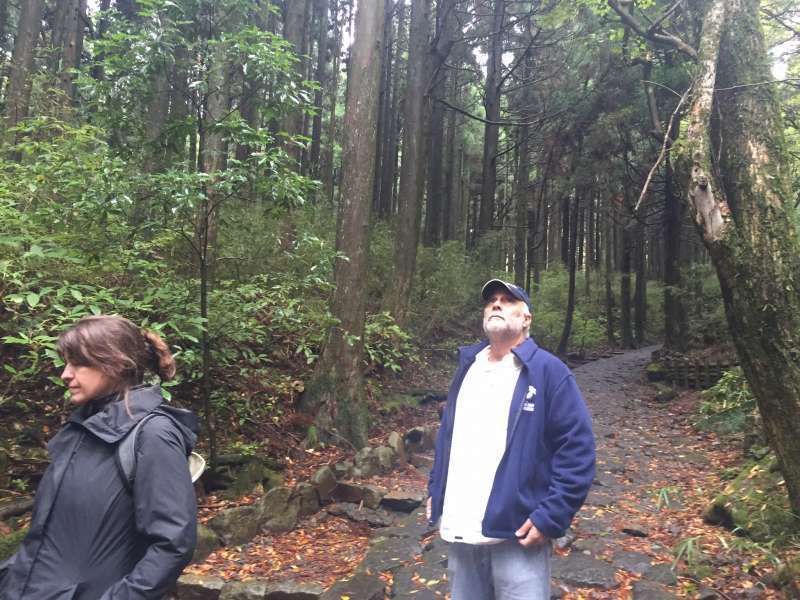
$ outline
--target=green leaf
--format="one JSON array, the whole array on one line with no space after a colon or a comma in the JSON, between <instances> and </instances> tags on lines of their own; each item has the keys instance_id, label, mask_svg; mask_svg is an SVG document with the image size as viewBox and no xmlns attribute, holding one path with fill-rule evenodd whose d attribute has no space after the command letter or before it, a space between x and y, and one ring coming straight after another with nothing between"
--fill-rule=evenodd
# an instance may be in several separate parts
<instances>
[{"instance_id":1,"label":"green leaf","mask_svg":"<svg viewBox=\"0 0 800 600\"><path fill-rule=\"evenodd\" d=\"M75 288L71 288L70 291L71 294L77 301L82 302L83 300L83 296L81 292L77 289Z\"/></svg>"},{"instance_id":2,"label":"green leaf","mask_svg":"<svg viewBox=\"0 0 800 600\"><path fill-rule=\"evenodd\" d=\"M29 306L32 308L36 307L40 301L40 296L33 292L29 292L26 296L26 300Z\"/></svg>"}]
</instances>

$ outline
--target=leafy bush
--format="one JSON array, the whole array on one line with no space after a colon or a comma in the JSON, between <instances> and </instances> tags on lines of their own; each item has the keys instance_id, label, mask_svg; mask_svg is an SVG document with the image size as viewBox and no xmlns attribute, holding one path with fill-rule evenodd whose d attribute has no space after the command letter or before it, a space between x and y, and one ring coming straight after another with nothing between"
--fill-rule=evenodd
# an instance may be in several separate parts
<instances>
[{"instance_id":1,"label":"leafy bush","mask_svg":"<svg viewBox=\"0 0 800 600\"><path fill-rule=\"evenodd\" d=\"M725 372L716 385L702 392L702 401L699 407L700 418L697 425L703 428L709 429L722 433L729 433L743 430L749 417L757 412L756 400L752 394L740 366Z\"/></svg>"}]
</instances>

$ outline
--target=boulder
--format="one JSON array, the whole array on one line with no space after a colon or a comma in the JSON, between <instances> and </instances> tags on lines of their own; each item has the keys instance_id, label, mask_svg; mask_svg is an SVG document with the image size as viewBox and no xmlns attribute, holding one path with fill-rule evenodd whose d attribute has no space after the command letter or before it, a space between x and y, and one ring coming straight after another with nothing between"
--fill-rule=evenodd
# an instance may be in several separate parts
<instances>
[{"instance_id":1,"label":"boulder","mask_svg":"<svg viewBox=\"0 0 800 600\"><path fill-rule=\"evenodd\" d=\"M333 471L337 480L346 479L350 479L353 477L355 466L351 461L344 461L339 463L334 464Z\"/></svg>"},{"instance_id":2,"label":"boulder","mask_svg":"<svg viewBox=\"0 0 800 600\"><path fill-rule=\"evenodd\" d=\"M225 546L234 546L246 543L253 539L261 529L261 516L262 512L257 505L230 508L222 511L208 522L208 526L219 538Z\"/></svg>"},{"instance_id":3,"label":"boulder","mask_svg":"<svg viewBox=\"0 0 800 600\"><path fill-rule=\"evenodd\" d=\"M721 525L757 541L765 542L778 537L792 529L794 520L789 505L782 474L775 468L777 462L773 455L768 455L758 461L745 463L738 476L725 487L706 509L703 516L707 523Z\"/></svg>"},{"instance_id":4,"label":"boulder","mask_svg":"<svg viewBox=\"0 0 800 600\"><path fill-rule=\"evenodd\" d=\"M402 436L398 432L394 431L390 433L387 442L388 446L392 449L396 457L397 463L403 467L408 461L406 453L405 446Z\"/></svg>"},{"instance_id":5,"label":"boulder","mask_svg":"<svg viewBox=\"0 0 800 600\"><path fill-rule=\"evenodd\" d=\"M175 594L178 600L219 600L221 591L225 584L224 580L218 577L202 575L182 574L177 582Z\"/></svg>"},{"instance_id":6,"label":"boulder","mask_svg":"<svg viewBox=\"0 0 800 600\"><path fill-rule=\"evenodd\" d=\"M318 600L324 591L323 587L317 584L288 581L274 582L269 584L265 600Z\"/></svg>"},{"instance_id":7,"label":"boulder","mask_svg":"<svg viewBox=\"0 0 800 600\"><path fill-rule=\"evenodd\" d=\"M552 577L564 583L580 587L591 587L609 590L618 586L615 567L608 563L580 553L574 552L565 557L554 555L552 566Z\"/></svg>"},{"instance_id":8,"label":"boulder","mask_svg":"<svg viewBox=\"0 0 800 600\"><path fill-rule=\"evenodd\" d=\"M385 510L376 510L360 506L352 503L335 503L328 506L325 510L330 514L345 517L355 522L364 522L373 527L387 527L394 524L394 519L391 513Z\"/></svg>"},{"instance_id":9,"label":"boulder","mask_svg":"<svg viewBox=\"0 0 800 600\"><path fill-rule=\"evenodd\" d=\"M191 563L201 563L213 552L222 545L219 537L212 529L202 524L198 524L197 529L197 544L192 559Z\"/></svg>"},{"instance_id":10,"label":"boulder","mask_svg":"<svg viewBox=\"0 0 800 600\"><path fill-rule=\"evenodd\" d=\"M308 483L299 483L295 489L293 494L298 503L298 517L304 517L316 513L320 507L320 500L317 491L313 485Z\"/></svg>"},{"instance_id":11,"label":"boulder","mask_svg":"<svg viewBox=\"0 0 800 600\"><path fill-rule=\"evenodd\" d=\"M434 460L431 456L419 454L415 454L411 456L410 463L415 467L419 469L425 470L429 472L432 469Z\"/></svg>"},{"instance_id":12,"label":"boulder","mask_svg":"<svg viewBox=\"0 0 800 600\"><path fill-rule=\"evenodd\" d=\"M427 427L418 426L411 429L404 434L404 440L407 453L410 454L422 452L433 449L435 444L435 437L432 433L432 429Z\"/></svg>"},{"instance_id":13,"label":"boulder","mask_svg":"<svg viewBox=\"0 0 800 600\"><path fill-rule=\"evenodd\" d=\"M324 466L315 473L311 479L311 483L315 488L321 501L325 501L329 499L331 494L337 485L337 478L332 469L328 466Z\"/></svg>"},{"instance_id":14,"label":"boulder","mask_svg":"<svg viewBox=\"0 0 800 600\"><path fill-rule=\"evenodd\" d=\"M657 583L646 581L634 581L632 589L632 600L670 600L678 597L675 594L670 592L663 586Z\"/></svg>"},{"instance_id":15,"label":"boulder","mask_svg":"<svg viewBox=\"0 0 800 600\"><path fill-rule=\"evenodd\" d=\"M365 506L372 509L377 509L382 499L386 494L386 490L375 486L366 485L362 487L363 492L362 499Z\"/></svg>"},{"instance_id":16,"label":"boulder","mask_svg":"<svg viewBox=\"0 0 800 600\"><path fill-rule=\"evenodd\" d=\"M383 600L385 596L385 584L378 576L373 574L359 573L350 579L345 581L340 581L336 583L321 596L319 600L341 600L342 597L348 597L353 600Z\"/></svg>"},{"instance_id":17,"label":"boulder","mask_svg":"<svg viewBox=\"0 0 800 600\"><path fill-rule=\"evenodd\" d=\"M384 473L391 471L397 461L396 460L395 452L388 446L381 446L374 449L373 452L377 459L380 471Z\"/></svg>"},{"instance_id":18,"label":"boulder","mask_svg":"<svg viewBox=\"0 0 800 600\"><path fill-rule=\"evenodd\" d=\"M421 490L403 489L391 491L385 495L381 501L381 505L387 509L402 512L409 513L422 504L426 497L425 492Z\"/></svg>"},{"instance_id":19,"label":"boulder","mask_svg":"<svg viewBox=\"0 0 800 600\"><path fill-rule=\"evenodd\" d=\"M378 456L372 448L368 447L364 447L356 453L354 458L355 466L355 475L366 478L372 477L380 472L381 468Z\"/></svg>"},{"instance_id":20,"label":"boulder","mask_svg":"<svg viewBox=\"0 0 800 600\"><path fill-rule=\"evenodd\" d=\"M293 497L292 490L286 487L277 487L266 493L259 502L261 514L262 527L266 530L273 532L284 532L289 531L295 527L298 517L300 506L299 498Z\"/></svg>"},{"instance_id":21,"label":"boulder","mask_svg":"<svg viewBox=\"0 0 800 600\"><path fill-rule=\"evenodd\" d=\"M351 482L342 482L338 483L331 496L335 501L344 502L358 503L362 501L364 497L364 488Z\"/></svg>"},{"instance_id":22,"label":"boulder","mask_svg":"<svg viewBox=\"0 0 800 600\"><path fill-rule=\"evenodd\" d=\"M248 581L235 581L227 582L223 587L218 600L263 600L267 597L268 585L265 581L252 580Z\"/></svg>"}]
</instances>

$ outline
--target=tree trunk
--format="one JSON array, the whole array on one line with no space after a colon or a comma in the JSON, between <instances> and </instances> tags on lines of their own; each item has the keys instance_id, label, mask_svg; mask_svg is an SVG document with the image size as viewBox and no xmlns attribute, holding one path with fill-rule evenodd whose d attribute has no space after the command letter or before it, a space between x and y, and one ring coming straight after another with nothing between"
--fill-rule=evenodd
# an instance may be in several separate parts
<instances>
[{"instance_id":1,"label":"tree trunk","mask_svg":"<svg viewBox=\"0 0 800 600\"><path fill-rule=\"evenodd\" d=\"M377 121L375 171L373 179L372 214L381 219L388 217L388 213L382 210L382 186L384 182L384 169L383 160L387 159L387 166L390 159L387 155L387 150L391 145L391 140L387 133L391 128L390 121L394 118L390 112L391 106L393 31L393 7L392 2L387 2L385 6L383 39L381 71L379 90L379 104Z\"/></svg>"},{"instance_id":2,"label":"tree trunk","mask_svg":"<svg viewBox=\"0 0 800 600\"><path fill-rule=\"evenodd\" d=\"M427 0L413 0L411 6L411 17L407 74L407 86L404 113L405 131L404 135L398 199L399 207L395 236L393 277L386 298L386 306L400 324L405 325L411 287L415 268L420 225L420 218L424 177L424 146L426 87L425 51L428 37L428 27Z\"/></svg>"},{"instance_id":3,"label":"tree trunk","mask_svg":"<svg viewBox=\"0 0 800 600\"><path fill-rule=\"evenodd\" d=\"M611 214L612 208L608 204L605 208L605 234L603 237L603 244L605 248L605 266L604 271L606 318L606 335L608 344L614 348L617 344L615 330L615 302L612 283L612 259L614 251L614 242L612 232L613 226L613 222Z\"/></svg>"},{"instance_id":4,"label":"tree trunk","mask_svg":"<svg viewBox=\"0 0 800 600\"><path fill-rule=\"evenodd\" d=\"M770 80L769 64L759 21L758 0L716 0L710 3L704 20L698 59L699 71L690 110L681 170L687 178L689 207L718 273L729 327L743 369L759 406L767 438L779 458L793 514L800 515L800 436L796 435L800 420L800 363L798 359L797 334L800 329L800 244L788 178L789 170L779 107L773 86L746 85ZM714 114L727 116L718 120L720 147L712 143L712 121ZM712 167L718 155L720 165Z\"/></svg>"},{"instance_id":5,"label":"tree trunk","mask_svg":"<svg viewBox=\"0 0 800 600\"><path fill-rule=\"evenodd\" d=\"M632 228L632 224L629 223L622 227L622 252L620 264L620 294L621 328L622 346L625 348L634 348L634 342L631 313L632 303L631 285L632 259L634 242Z\"/></svg>"},{"instance_id":6,"label":"tree trunk","mask_svg":"<svg viewBox=\"0 0 800 600\"><path fill-rule=\"evenodd\" d=\"M687 348L687 333L686 314L682 298L680 265L681 243L681 229L684 211L683 205L679 197L675 194L673 182L674 174L670 157L667 155L665 163L665 174L664 191L666 220L664 234L664 312L665 348L681 352Z\"/></svg>"},{"instance_id":7,"label":"tree trunk","mask_svg":"<svg viewBox=\"0 0 800 600\"><path fill-rule=\"evenodd\" d=\"M61 37L62 45L60 68L58 72L59 86L71 103L75 97L74 75L73 70L79 68L83 44L83 37L86 18L86 0L64 0L65 6L64 19L62 23L63 31Z\"/></svg>"},{"instance_id":8,"label":"tree trunk","mask_svg":"<svg viewBox=\"0 0 800 600\"><path fill-rule=\"evenodd\" d=\"M565 318L562 334L557 349L557 354L563 355L567 352L569 340L571 333L573 319L575 307L575 287L577 264L577 225L578 221L577 216L580 200L580 192L576 190L572 204L570 224L570 229L568 253L568 268L569 278L568 295Z\"/></svg>"},{"instance_id":9,"label":"tree trunk","mask_svg":"<svg viewBox=\"0 0 800 600\"><path fill-rule=\"evenodd\" d=\"M306 18L306 0L288 0L285 4L283 37L290 43L298 59L295 65L296 76L302 80L305 76L305 64L304 55L305 51L304 38ZM298 108L292 108L284 118L280 128L291 137L302 133L303 123L303 112ZM287 153L299 164L301 160L302 150L300 146L292 142L287 142Z\"/></svg>"},{"instance_id":10,"label":"tree trunk","mask_svg":"<svg viewBox=\"0 0 800 600\"><path fill-rule=\"evenodd\" d=\"M338 443L344 441L359 449L367 444L368 418L363 385L363 340L365 320L366 289L363 283L366 276L368 248L367 228L369 221L375 153L375 136L380 68L380 47L383 28L384 0L358 3L355 37L349 63L349 78L344 130L341 196L337 221L337 251L348 258L336 260L334 276L336 284L331 312L340 323L331 329L328 339L303 399L304 409L317 411L315 423L319 435Z\"/></svg>"},{"instance_id":11,"label":"tree trunk","mask_svg":"<svg viewBox=\"0 0 800 600\"><path fill-rule=\"evenodd\" d=\"M494 210L499 132L499 121L501 112L500 95L503 45L503 31L505 0L495 0L491 23L488 56L486 67L487 71L484 92L484 103L486 118L484 129L484 135L479 219L478 224L478 237L483 236L491 227Z\"/></svg>"},{"instance_id":12,"label":"tree trunk","mask_svg":"<svg viewBox=\"0 0 800 600\"><path fill-rule=\"evenodd\" d=\"M28 116L30 92L30 79L34 58L34 51L40 34L44 7L44 0L30 0L21 3L21 9L13 53L10 66L10 77L6 96L5 119L5 125L7 129L17 126L24 119Z\"/></svg>"},{"instance_id":13,"label":"tree trunk","mask_svg":"<svg viewBox=\"0 0 800 600\"><path fill-rule=\"evenodd\" d=\"M214 287L216 275L218 232L223 193L215 187L219 174L225 167L225 145L222 131L216 128L227 112L228 88L226 79L225 46L219 41L210 59L207 77L208 89L202 118L199 122L202 133L198 164L208 176L205 192L197 215L195 247L199 252L200 278L201 318L207 323L209 318L209 295ZM201 391L208 431L212 466L216 461L216 424L214 410L210 401L211 385L211 342L206 325L201 336Z\"/></svg>"},{"instance_id":14,"label":"tree trunk","mask_svg":"<svg viewBox=\"0 0 800 600\"><path fill-rule=\"evenodd\" d=\"M634 243L636 275L634 297L634 335L636 344L640 345L644 342L646 335L647 305L646 290L647 281L646 258L645 247L646 243L645 236L646 229L642 223L637 223L635 230L635 239Z\"/></svg>"},{"instance_id":15,"label":"tree trunk","mask_svg":"<svg viewBox=\"0 0 800 600\"><path fill-rule=\"evenodd\" d=\"M526 124L519 128L519 134L520 138L518 167L517 171L515 200L514 273L515 283L520 286L525 286L526 272L526 248L527 234L526 230L529 210L529 179L530 175L529 154L529 128ZM523 115L528 115L523 110Z\"/></svg>"},{"instance_id":16,"label":"tree trunk","mask_svg":"<svg viewBox=\"0 0 800 600\"><path fill-rule=\"evenodd\" d=\"M315 91L314 104L316 111L312 123L311 144L309 156L309 172L311 177L317 180L320 176L320 162L322 131L323 95L327 82L328 25L328 0L315 0L315 10L317 22L317 51L316 80L320 87Z\"/></svg>"},{"instance_id":17,"label":"tree trunk","mask_svg":"<svg viewBox=\"0 0 800 600\"><path fill-rule=\"evenodd\" d=\"M341 31L339 21L339 5L338 0L331 0L331 20L334 28L333 45L331 49L332 57L331 75L327 92L329 105L328 123L325 148L324 146L322 176L324 195L325 199L332 205L334 197L335 177L334 150L337 127L336 112L338 89L341 47Z\"/></svg>"}]
</instances>

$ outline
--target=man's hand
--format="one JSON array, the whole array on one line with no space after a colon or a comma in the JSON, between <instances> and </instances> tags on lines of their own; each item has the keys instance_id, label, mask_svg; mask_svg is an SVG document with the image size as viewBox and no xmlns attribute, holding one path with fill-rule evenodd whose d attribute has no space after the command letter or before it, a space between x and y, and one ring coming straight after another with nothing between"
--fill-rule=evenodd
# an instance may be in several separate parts
<instances>
[{"instance_id":1,"label":"man's hand","mask_svg":"<svg viewBox=\"0 0 800 600\"><path fill-rule=\"evenodd\" d=\"M432 498L428 496L426 503L426 517L428 521L430 521L432 513Z\"/></svg>"},{"instance_id":2,"label":"man's hand","mask_svg":"<svg viewBox=\"0 0 800 600\"><path fill-rule=\"evenodd\" d=\"M515 533L520 544L525 547L531 547L545 542L548 538L539 531L529 518L525 522Z\"/></svg>"}]
</instances>

